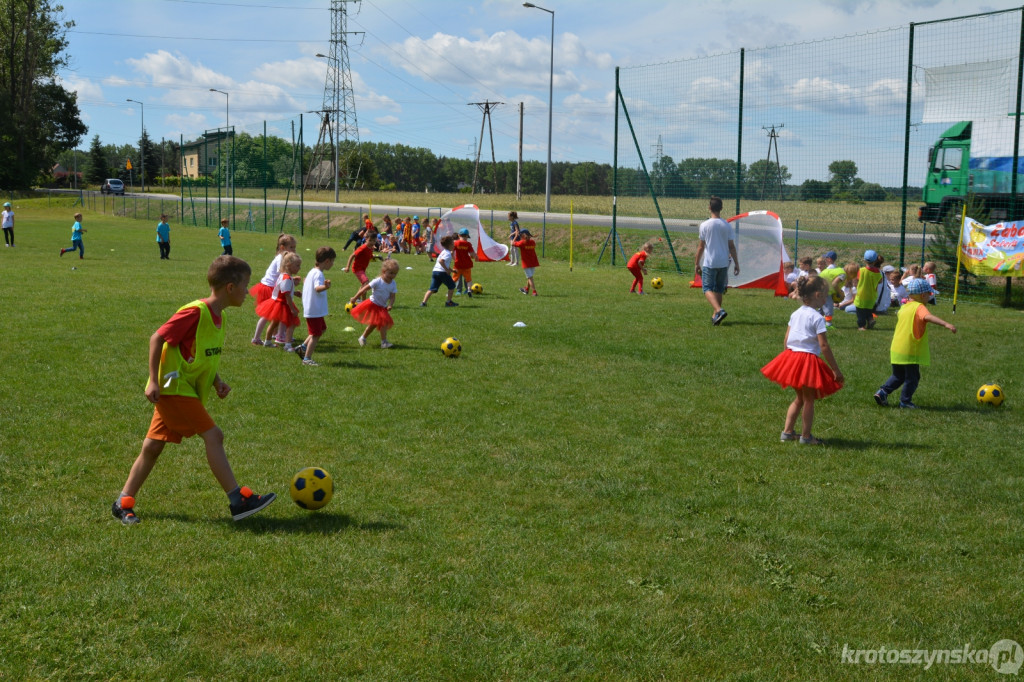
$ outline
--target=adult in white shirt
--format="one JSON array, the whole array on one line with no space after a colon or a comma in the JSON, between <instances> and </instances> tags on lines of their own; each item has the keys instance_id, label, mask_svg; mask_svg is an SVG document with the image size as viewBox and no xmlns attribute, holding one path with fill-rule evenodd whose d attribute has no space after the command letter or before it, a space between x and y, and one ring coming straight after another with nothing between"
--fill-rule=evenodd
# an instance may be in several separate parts
<instances>
[{"instance_id":1,"label":"adult in white shirt","mask_svg":"<svg viewBox=\"0 0 1024 682\"><path fill-rule=\"evenodd\" d=\"M713 309L712 324L718 326L728 313L722 308L723 296L726 290L728 281L728 266L731 258L734 266L734 274L738 276L740 269L735 244L731 237L732 229L728 223L720 217L723 203L720 197L712 196L709 203L710 218L701 224L699 230L699 243L695 258L695 266L701 273L703 293Z\"/></svg>"}]
</instances>

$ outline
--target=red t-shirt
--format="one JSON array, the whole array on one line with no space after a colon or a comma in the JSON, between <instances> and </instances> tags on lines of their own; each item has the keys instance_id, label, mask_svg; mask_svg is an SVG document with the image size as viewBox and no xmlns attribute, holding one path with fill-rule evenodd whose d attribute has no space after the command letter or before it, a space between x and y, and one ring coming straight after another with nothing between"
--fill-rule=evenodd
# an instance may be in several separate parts
<instances>
[{"instance_id":1,"label":"red t-shirt","mask_svg":"<svg viewBox=\"0 0 1024 682\"><path fill-rule=\"evenodd\" d=\"M186 362L191 362L195 355L195 342L198 325L200 320L201 310L197 307L189 307L176 313L156 331L169 346L178 346L182 356ZM213 323L219 328L221 324L221 316L214 314L212 310L210 312Z\"/></svg>"},{"instance_id":2,"label":"red t-shirt","mask_svg":"<svg viewBox=\"0 0 1024 682\"><path fill-rule=\"evenodd\" d=\"M461 270L471 269L474 265L470 255L472 252L472 244L468 240L460 239L454 242L454 268Z\"/></svg>"},{"instance_id":3,"label":"red t-shirt","mask_svg":"<svg viewBox=\"0 0 1024 682\"><path fill-rule=\"evenodd\" d=\"M533 268L539 266L539 262L536 254L535 243L534 239L525 239L514 242L513 246L520 249L520 260L523 268Z\"/></svg>"},{"instance_id":4,"label":"red t-shirt","mask_svg":"<svg viewBox=\"0 0 1024 682\"><path fill-rule=\"evenodd\" d=\"M365 229L369 230L373 229L373 224L371 220L367 218L364 222L364 225Z\"/></svg>"},{"instance_id":5,"label":"red t-shirt","mask_svg":"<svg viewBox=\"0 0 1024 682\"><path fill-rule=\"evenodd\" d=\"M374 245L372 240L368 240L355 250L352 268L353 272L365 271L368 265L371 261L373 257L373 251Z\"/></svg>"},{"instance_id":6,"label":"red t-shirt","mask_svg":"<svg viewBox=\"0 0 1024 682\"><path fill-rule=\"evenodd\" d=\"M640 251L632 256L627 265L628 270L643 268L648 255L646 251Z\"/></svg>"}]
</instances>

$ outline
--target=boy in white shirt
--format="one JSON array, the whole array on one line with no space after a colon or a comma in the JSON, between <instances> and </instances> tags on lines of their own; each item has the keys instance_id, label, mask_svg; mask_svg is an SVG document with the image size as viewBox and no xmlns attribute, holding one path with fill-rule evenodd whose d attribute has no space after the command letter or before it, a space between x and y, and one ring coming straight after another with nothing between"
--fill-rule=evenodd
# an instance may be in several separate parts
<instances>
[{"instance_id":1,"label":"boy in white shirt","mask_svg":"<svg viewBox=\"0 0 1024 682\"><path fill-rule=\"evenodd\" d=\"M304 282L302 294L303 313L307 323L308 336L304 342L296 348L298 355L303 358L303 364L309 366L319 366L316 362L312 360L312 356L319 339L326 330L326 324L325 319L328 313L327 292L331 285L331 281L325 278L324 272L332 268L337 255L332 247L319 247L315 255L316 265L308 274Z\"/></svg>"},{"instance_id":2,"label":"boy in white shirt","mask_svg":"<svg viewBox=\"0 0 1024 682\"><path fill-rule=\"evenodd\" d=\"M448 289L445 307L455 307L459 305L452 300L456 284L452 277L452 250L454 246L454 236L448 235L441 239L442 250L438 256L432 271L432 277L431 284L419 307L426 307L429 299L433 294L438 292L443 283Z\"/></svg>"}]
</instances>

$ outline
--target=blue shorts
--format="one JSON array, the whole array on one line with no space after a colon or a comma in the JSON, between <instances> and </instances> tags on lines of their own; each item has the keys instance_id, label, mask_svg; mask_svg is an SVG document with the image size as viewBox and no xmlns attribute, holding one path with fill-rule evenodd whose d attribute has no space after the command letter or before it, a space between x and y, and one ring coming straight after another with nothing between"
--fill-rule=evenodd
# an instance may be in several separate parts
<instances>
[{"instance_id":1,"label":"blue shorts","mask_svg":"<svg viewBox=\"0 0 1024 682\"><path fill-rule=\"evenodd\" d=\"M456 284L452 278L447 272L441 271L433 271L431 283L429 290L435 293L438 292L439 288L443 284L450 290L455 288Z\"/></svg>"},{"instance_id":2,"label":"blue shorts","mask_svg":"<svg viewBox=\"0 0 1024 682\"><path fill-rule=\"evenodd\" d=\"M702 291L706 292L710 291L715 293L724 294L726 290L728 282L728 266L720 268L716 268L702 267L701 275L702 279Z\"/></svg>"}]
</instances>

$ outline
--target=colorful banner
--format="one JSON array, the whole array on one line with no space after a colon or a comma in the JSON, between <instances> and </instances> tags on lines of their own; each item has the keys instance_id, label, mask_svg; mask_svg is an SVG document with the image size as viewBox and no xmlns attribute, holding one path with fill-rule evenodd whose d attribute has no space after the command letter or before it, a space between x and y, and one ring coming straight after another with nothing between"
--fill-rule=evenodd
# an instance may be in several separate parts
<instances>
[{"instance_id":1,"label":"colorful banner","mask_svg":"<svg viewBox=\"0 0 1024 682\"><path fill-rule=\"evenodd\" d=\"M986 226L968 217L964 221L961 237L961 262L972 273L978 276L1018 277L1023 275L1022 266L1024 259L1024 221L1008 222Z\"/></svg>"}]
</instances>

